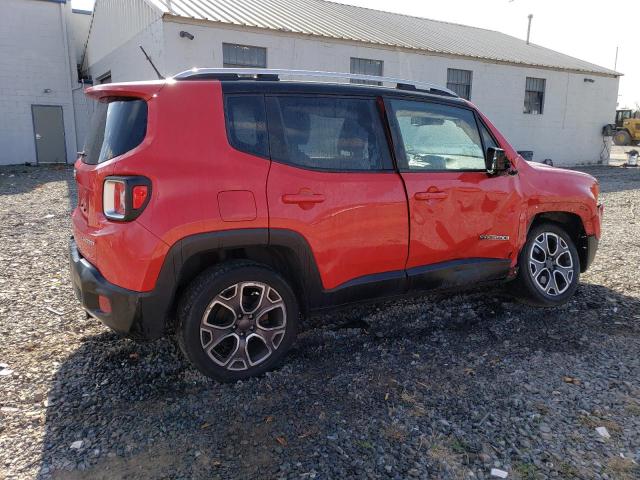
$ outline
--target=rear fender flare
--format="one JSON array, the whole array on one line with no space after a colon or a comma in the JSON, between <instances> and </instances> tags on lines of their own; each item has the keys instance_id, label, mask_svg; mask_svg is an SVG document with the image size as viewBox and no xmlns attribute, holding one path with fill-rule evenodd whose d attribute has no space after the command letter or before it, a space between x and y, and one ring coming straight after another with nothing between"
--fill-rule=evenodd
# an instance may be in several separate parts
<instances>
[{"instance_id":1,"label":"rear fender flare","mask_svg":"<svg viewBox=\"0 0 640 480\"><path fill-rule=\"evenodd\" d=\"M276 267L285 278L289 281L297 296L303 312L318 302L322 291L322 281L311 248L305 238L297 232L284 229L256 228L258 229L242 229L195 234L180 240L171 248L166 261L173 262L175 274L174 283L175 287L171 294L172 299L193 277L195 272L202 271L201 259L215 258L218 262L229 258L239 258L234 256L240 251L244 252L243 258Z\"/></svg>"}]
</instances>

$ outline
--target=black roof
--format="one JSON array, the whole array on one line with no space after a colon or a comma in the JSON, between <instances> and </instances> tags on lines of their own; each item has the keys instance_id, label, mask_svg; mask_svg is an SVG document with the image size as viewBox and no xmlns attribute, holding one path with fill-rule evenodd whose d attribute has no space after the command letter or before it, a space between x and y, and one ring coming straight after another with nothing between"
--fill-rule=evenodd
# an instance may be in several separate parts
<instances>
[{"instance_id":1,"label":"black roof","mask_svg":"<svg viewBox=\"0 0 640 480\"><path fill-rule=\"evenodd\" d=\"M449 103L461 105L465 105L466 101L458 97L454 97L447 93L407 88L396 88L358 84L297 81L275 81L247 79L221 80L224 93L262 93L267 94L290 93L324 95L359 96L373 97L378 96L390 96L408 98L426 98L439 101L445 100Z\"/></svg>"}]
</instances>

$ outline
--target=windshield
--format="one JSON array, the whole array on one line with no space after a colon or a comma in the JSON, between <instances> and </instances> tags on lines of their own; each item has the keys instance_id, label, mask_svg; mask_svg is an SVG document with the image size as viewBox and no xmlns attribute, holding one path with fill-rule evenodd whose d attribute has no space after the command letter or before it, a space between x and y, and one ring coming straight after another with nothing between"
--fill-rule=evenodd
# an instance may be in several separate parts
<instances>
[{"instance_id":1,"label":"windshield","mask_svg":"<svg viewBox=\"0 0 640 480\"><path fill-rule=\"evenodd\" d=\"M136 99L118 99L98 103L92 117L91 126L85 143L83 161L88 164L96 164L101 163L123 154L138 146L145 138L147 126L147 105L144 100Z\"/></svg>"}]
</instances>

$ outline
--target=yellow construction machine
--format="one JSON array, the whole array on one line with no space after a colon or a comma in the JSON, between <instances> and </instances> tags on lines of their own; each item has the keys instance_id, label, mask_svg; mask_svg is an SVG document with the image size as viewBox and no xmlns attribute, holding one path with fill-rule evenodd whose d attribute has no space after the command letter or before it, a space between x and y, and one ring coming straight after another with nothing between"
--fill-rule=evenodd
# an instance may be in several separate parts
<instances>
[{"instance_id":1,"label":"yellow construction machine","mask_svg":"<svg viewBox=\"0 0 640 480\"><path fill-rule=\"evenodd\" d=\"M616 111L616 116L615 129L613 132L613 141L615 145L622 146L635 145L640 143L640 112L630 109L622 109Z\"/></svg>"}]
</instances>

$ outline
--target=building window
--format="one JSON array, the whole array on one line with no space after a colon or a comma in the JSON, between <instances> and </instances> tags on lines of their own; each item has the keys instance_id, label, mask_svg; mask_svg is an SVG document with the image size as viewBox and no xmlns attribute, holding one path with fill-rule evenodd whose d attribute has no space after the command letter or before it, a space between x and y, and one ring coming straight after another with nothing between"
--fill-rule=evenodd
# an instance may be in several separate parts
<instances>
[{"instance_id":1,"label":"building window","mask_svg":"<svg viewBox=\"0 0 640 480\"><path fill-rule=\"evenodd\" d=\"M108 71L108 72L100 76L96 79L96 83L99 84L107 84L112 83L111 71Z\"/></svg>"},{"instance_id":2,"label":"building window","mask_svg":"<svg viewBox=\"0 0 640 480\"><path fill-rule=\"evenodd\" d=\"M470 100L471 96L472 76L473 72L468 70L453 69L449 68L447 72L447 88L453 91L461 97Z\"/></svg>"},{"instance_id":3,"label":"building window","mask_svg":"<svg viewBox=\"0 0 640 480\"><path fill-rule=\"evenodd\" d=\"M524 114L543 114L546 84L546 80L538 78L526 77L526 86L524 104Z\"/></svg>"},{"instance_id":4,"label":"building window","mask_svg":"<svg viewBox=\"0 0 640 480\"><path fill-rule=\"evenodd\" d=\"M223 66L226 68L266 68L267 64L267 52L266 48L260 47L223 43Z\"/></svg>"},{"instance_id":5,"label":"building window","mask_svg":"<svg viewBox=\"0 0 640 480\"><path fill-rule=\"evenodd\" d=\"M350 73L355 74L378 76L383 76L383 61L377 60L358 58L352 57L350 61ZM350 83L359 84L378 85L382 85L382 82L363 80L358 80L352 79Z\"/></svg>"}]
</instances>

